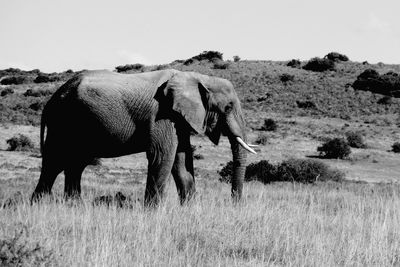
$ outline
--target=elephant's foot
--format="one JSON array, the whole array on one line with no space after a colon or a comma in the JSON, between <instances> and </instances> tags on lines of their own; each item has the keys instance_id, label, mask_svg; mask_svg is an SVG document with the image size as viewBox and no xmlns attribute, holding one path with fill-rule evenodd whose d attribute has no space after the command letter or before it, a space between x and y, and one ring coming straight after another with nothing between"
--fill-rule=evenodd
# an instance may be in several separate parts
<instances>
[{"instance_id":1,"label":"elephant's foot","mask_svg":"<svg viewBox=\"0 0 400 267\"><path fill-rule=\"evenodd\" d=\"M152 188L151 188L148 186L146 186L146 188L144 200L144 206L148 208L154 208L158 206L161 201L164 197L164 192L163 188L159 188L157 191L154 187Z\"/></svg>"},{"instance_id":2,"label":"elephant's foot","mask_svg":"<svg viewBox=\"0 0 400 267\"><path fill-rule=\"evenodd\" d=\"M48 199L53 200L53 196L51 192L52 191L39 191L35 190L32 195L30 199L31 206L34 203L40 203L44 197Z\"/></svg>"}]
</instances>

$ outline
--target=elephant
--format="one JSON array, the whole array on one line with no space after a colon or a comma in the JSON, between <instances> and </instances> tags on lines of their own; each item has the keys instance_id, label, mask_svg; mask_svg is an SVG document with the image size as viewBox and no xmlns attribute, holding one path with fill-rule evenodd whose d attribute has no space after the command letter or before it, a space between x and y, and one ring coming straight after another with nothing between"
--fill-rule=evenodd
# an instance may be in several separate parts
<instances>
[{"instance_id":1,"label":"elephant","mask_svg":"<svg viewBox=\"0 0 400 267\"><path fill-rule=\"evenodd\" d=\"M148 169L144 201L145 205L157 205L164 196L164 188L168 178L172 173L181 203L191 198L195 192L192 148L190 142L190 136L196 134L205 134L214 144L218 144L221 134L228 137L233 157L234 171L231 187L231 191L233 199L241 199L247 151L257 153L246 142L245 123L239 99L231 82L225 79L204 75L194 72L183 72L171 69L135 74L122 74L104 70L85 71L70 79L57 90L43 108L40 130L40 143L42 155L42 166L39 180L31 198L33 202L50 193L56 177L63 171L65 175L64 197L68 198L75 197L80 198L82 173L86 166L96 158L105 158L116 157L145 151L148 162Z\"/></svg>"}]
</instances>

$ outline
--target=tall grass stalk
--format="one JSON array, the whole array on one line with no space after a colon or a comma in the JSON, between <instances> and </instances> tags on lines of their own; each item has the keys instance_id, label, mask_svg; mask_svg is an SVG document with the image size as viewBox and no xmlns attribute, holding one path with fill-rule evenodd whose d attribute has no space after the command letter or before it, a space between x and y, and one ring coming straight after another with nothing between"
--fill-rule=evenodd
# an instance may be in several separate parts
<instances>
[{"instance_id":1,"label":"tall grass stalk","mask_svg":"<svg viewBox=\"0 0 400 267\"><path fill-rule=\"evenodd\" d=\"M178 205L175 192L169 192L166 201L158 208L151 210L145 210L140 202L134 203L132 209L91 205L92 196L86 196L81 204L64 203L60 201L46 202L39 204L20 203L8 208L0 208L0 238L5 240L20 224L27 228L26 242L39 242L45 249L53 251L53 264L68 266L260 266L273 265L318 266L387 266L400 264L400 206L399 189L388 186L377 187L365 186L347 186L339 184L317 185L284 184L278 183L263 187L260 183L250 183L246 188L244 202L233 205L227 190L208 188L204 189L195 200L183 206Z\"/></svg>"}]
</instances>

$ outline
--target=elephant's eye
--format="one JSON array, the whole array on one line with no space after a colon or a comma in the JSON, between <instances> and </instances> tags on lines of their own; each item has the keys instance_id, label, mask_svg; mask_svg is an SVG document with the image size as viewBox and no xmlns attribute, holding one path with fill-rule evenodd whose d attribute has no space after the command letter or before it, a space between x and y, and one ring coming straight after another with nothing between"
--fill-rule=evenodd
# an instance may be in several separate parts
<instances>
[{"instance_id":1,"label":"elephant's eye","mask_svg":"<svg viewBox=\"0 0 400 267\"><path fill-rule=\"evenodd\" d=\"M231 102L229 102L225 108L225 113L229 113L233 108L233 103Z\"/></svg>"}]
</instances>

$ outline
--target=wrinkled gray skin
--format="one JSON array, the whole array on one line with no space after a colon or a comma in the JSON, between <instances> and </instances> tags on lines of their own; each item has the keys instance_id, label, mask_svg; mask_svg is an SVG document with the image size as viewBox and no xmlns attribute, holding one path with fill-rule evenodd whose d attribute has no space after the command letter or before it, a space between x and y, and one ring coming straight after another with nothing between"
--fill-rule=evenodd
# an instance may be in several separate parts
<instances>
[{"instance_id":1,"label":"wrinkled gray skin","mask_svg":"<svg viewBox=\"0 0 400 267\"><path fill-rule=\"evenodd\" d=\"M148 163L147 183L145 193L145 205L156 205L162 197L167 178L172 174L182 203L191 197L195 191L192 151L190 141L190 134L205 133L213 143L218 144L221 133L229 138L235 167L232 182L232 196L236 199L241 198L245 168L246 152L234 138L238 136L246 140L244 121L240 103L232 85L229 81L192 72L182 72L174 70L164 70L138 74L119 74L108 71L89 71L76 76L67 82L56 91L43 110L41 128L42 170L38 184L32 196L32 200L36 200L45 194L51 193L51 189L58 174L65 171L65 186L64 191L66 197L79 197L81 190L81 175L85 167L95 158L117 157L134 153L146 152Z\"/></svg>"}]
</instances>

